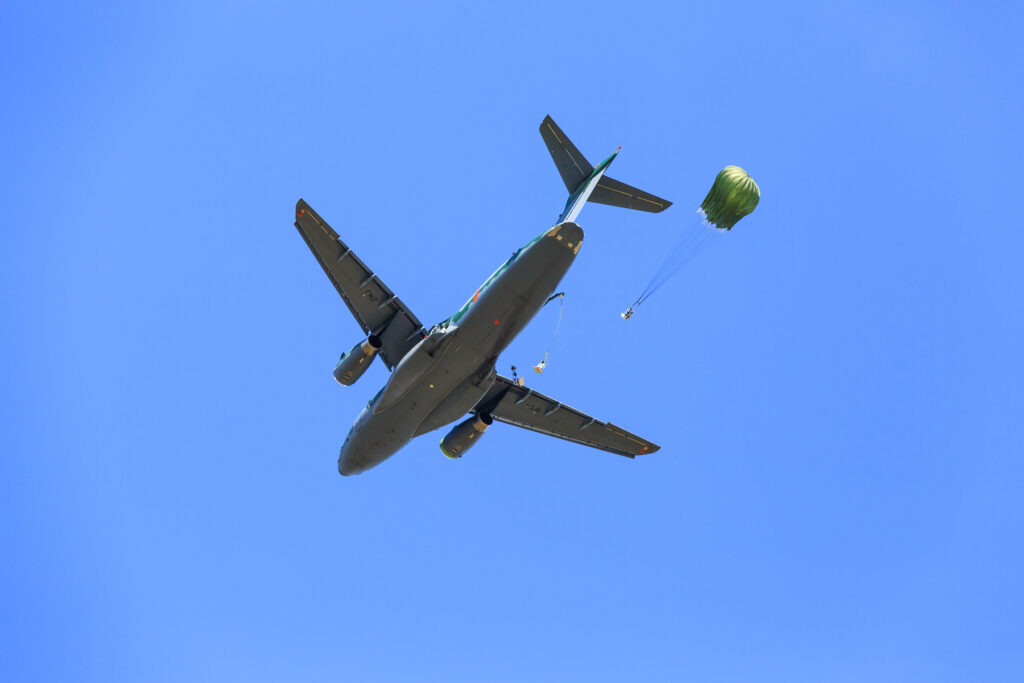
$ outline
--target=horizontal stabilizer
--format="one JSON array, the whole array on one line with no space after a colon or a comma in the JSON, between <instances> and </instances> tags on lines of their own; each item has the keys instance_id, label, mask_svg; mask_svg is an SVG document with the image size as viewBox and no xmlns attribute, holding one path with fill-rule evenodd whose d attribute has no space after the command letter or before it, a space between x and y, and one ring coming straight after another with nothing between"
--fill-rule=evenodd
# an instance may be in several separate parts
<instances>
[{"instance_id":1,"label":"horizontal stabilizer","mask_svg":"<svg viewBox=\"0 0 1024 683\"><path fill-rule=\"evenodd\" d=\"M602 204L655 213L662 212L673 203L604 175L589 197L589 201Z\"/></svg>"}]
</instances>

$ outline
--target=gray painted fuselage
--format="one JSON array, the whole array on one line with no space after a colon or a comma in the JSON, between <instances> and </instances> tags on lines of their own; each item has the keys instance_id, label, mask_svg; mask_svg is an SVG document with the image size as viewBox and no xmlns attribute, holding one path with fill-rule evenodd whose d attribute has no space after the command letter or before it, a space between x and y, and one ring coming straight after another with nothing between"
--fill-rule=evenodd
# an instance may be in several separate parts
<instances>
[{"instance_id":1,"label":"gray painted fuselage","mask_svg":"<svg viewBox=\"0 0 1024 683\"><path fill-rule=\"evenodd\" d=\"M342 475L357 474L373 467L394 454L413 438L458 420L471 410L490 388L496 377L495 364L498 356L544 305L571 265L582 243L583 231L576 223L566 222L554 227L513 255L455 316L433 328L427 336L402 359L381 391L358 416L341 450L338 469Z\"/></svg>"}]
</instances>

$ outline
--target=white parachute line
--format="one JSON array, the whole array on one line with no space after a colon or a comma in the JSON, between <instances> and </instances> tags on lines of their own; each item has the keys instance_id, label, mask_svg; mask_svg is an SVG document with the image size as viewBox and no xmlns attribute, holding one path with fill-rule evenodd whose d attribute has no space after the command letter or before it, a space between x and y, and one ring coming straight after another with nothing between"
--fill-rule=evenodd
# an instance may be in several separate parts
<instances>
[{"instance_id":1,"label":"white parachute line","mask_svg":"<svg viewBox=\"0 0 1024 683\"><path fill-rule=\"evenodd\" d=\"M679 249L670 255L656 273L643 295L643 300L658 289L691 260L694 255L698 253L706 239L705 235L699 234L695 239L689 240Z\"/></svg>"},{"instance_id":2,"label":"white parachute line","mask_svg":"<svg viewBox=\"0 0 1024 683\"><path fill-rule=\"evenodd\" d=\"M556 297L560 300L559 310L555 330L542 359L534 368L535 372L541 373L546 368L548 359L551 352L558 337L564 314L564 298L565 292L560 292L547 301L549 302Z\"/></svg>"},{"instance_id":3,"label":"white parachute line","mask_svg":"<svg viewBox=\"0 0 1024 683\"><path fill-rule=\"evenodd\" d=\"M719 233L724 232L707 220L706 214L701 209L697 209L692 221L684 227L683 231L662 262L655 271L630 310L644 302L688 264L707 249Z\"/></svg>"},{"instance_id":4,"label":"white parachute line","mask_svg":"<svg viewBox=\"0 0 1024 683\"><path fill-rule=\"evenodd\" d=\"M703 231L693 229L700 226L688 226L672 248L668 255L655 271L640 296L641 300L660 286L662 280L668 276L677 268L677 264L686 260L688 254L696 248L703 236Z\"/></svg>"},{"instance_id":5,"label":"white parachute line","mask_svg":"<svg viewBox=\"0 0 1024 683\"><path fill-rule=\"evenodd\" d=\"M665 284L685 266L702 253L712 244L719 230L706 221L701 221L701 224L697 225L698 235L695 239L687 239L681 240L682 244L672 252L655 274L651 281L636 302L636 306L642 303Z\"/></svg>"}]
</instances>

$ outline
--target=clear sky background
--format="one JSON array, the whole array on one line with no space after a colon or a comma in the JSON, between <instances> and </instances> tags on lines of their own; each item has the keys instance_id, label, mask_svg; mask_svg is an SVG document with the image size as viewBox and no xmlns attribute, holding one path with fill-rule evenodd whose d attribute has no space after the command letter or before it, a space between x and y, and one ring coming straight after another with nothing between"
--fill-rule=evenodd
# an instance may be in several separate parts
<instances>
[{"instance_id":1,"label":"clear sky background","mask_svg":"<svg viewBox=\"0 0 1024 683\"><path fill-rule=\"evenodd\" d=\"M0 677L6 681L527 681L1024 681L1021 233L1024 46L1020 3L451 3L447 4L9 3L0 12L3 238L2 427L0 431ZM337 475L337 453L353 418L388 377L379 363L353 388L336 386L330 372L338 356L362 334L292 225L295 201L303 196L427 325L449 316L511 252L553 223L566 194L536 129L548 112L592 161L623 145L611 175L677 202L661 216L590 205L579 218L588 238L566 280L566 318L546 374L529 373L530 386L661 443L661 452L632 461L498 424L462 461L446 461L437 447L443 431L420 438L378 468L352 479ZM620 319L725 164L747 168L763 190L759 209L654 296L628 324ZM556 321L553 307L542 312L499 362L526 367L540 360Z\"/></svg>"}]
</instances>

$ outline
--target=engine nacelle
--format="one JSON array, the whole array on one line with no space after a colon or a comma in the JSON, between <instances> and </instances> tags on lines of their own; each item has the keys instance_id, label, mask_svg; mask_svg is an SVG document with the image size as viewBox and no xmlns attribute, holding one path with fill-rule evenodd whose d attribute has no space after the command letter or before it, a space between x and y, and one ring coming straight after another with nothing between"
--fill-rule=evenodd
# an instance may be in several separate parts
<instances>
[{"instance_id":1,"label":"engine nacelle","mask_svg":"<svg viewBox=\"0 0 1024 683\"><path fill-rule=\"evenodd\" d=\"M364 373L371 363L382 345L381 339L374 335L370 335L367 340L359 343L348 352L342 355L333 372L334 377L338 383L347 386L354 384Z\"/></svg>"},{"instance_id":2,"label":"engine nacelle","mask_svg":"<svg viewBox=\"0 0 1024 683\"><path fill-rule=\"evenodd\" d=\"M441 440L440 447L443 454L450 459L460 458L464 452L470 449L479 439L493 421L492 417L484 412L466 420L455 427Z\"/></svg>"}]
</instances>

